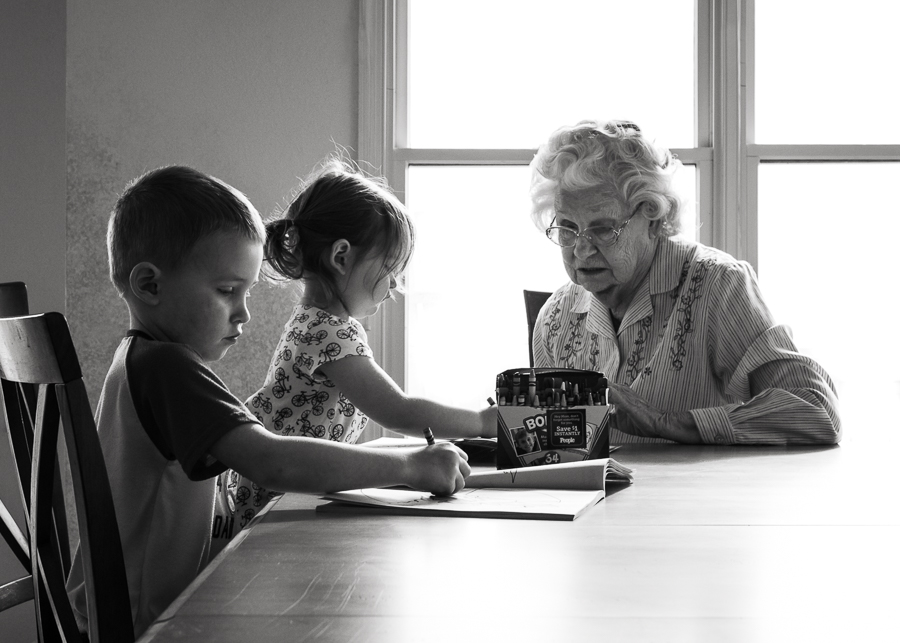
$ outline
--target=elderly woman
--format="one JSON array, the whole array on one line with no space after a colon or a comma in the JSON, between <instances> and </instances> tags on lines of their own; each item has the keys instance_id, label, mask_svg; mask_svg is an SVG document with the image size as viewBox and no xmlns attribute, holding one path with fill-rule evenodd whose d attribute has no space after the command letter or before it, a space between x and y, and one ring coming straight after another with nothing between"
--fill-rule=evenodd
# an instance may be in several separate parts
<instances>
[{"instance_id":1,"label":"elderly woman","mask_svg":"<svg viewBox=\"0 0 900 643\"><path fill-rule=\"evenodd\" d=\"M842 438L834 384L819 364L798 352L788 327L776 324L764 302L752 267L722 252L679 237L681 201L672 186L672 173L681 165L668 151L652 144L634 123L617 121L584 121L555 131L532 160L532 219L559 248L571 282L556 290L541 310L535 328L533 347L536 366L577 368L604 372L610 378L610 402L615 405L612 442L664 441L723 444L835 444Z\"/></svg>"}]
</instances>

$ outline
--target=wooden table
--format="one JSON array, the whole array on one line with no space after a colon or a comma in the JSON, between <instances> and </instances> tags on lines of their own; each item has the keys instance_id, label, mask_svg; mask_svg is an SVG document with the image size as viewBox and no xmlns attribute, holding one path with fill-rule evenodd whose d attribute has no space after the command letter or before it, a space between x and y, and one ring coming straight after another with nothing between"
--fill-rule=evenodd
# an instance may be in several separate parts
<instances>
[{"instance_id":1,"label":"wooden table","mask_svg":"<svg viewBox=\"0 0 900 643\"><path fill-rule=\"evenodd\" d=\"M900 604L900 504L892 448L863 450L849 442L834 448L625 446L613 457L636 470L633 486L611 485L606 498L574 522L374 515L370 512L315 513L319 498L297 494L284 495L245 535L222 553L143 637L141 641L206 641L428 642L587 641L900 641L900 627L894 614Z\"/></svg>"}]
</instances>

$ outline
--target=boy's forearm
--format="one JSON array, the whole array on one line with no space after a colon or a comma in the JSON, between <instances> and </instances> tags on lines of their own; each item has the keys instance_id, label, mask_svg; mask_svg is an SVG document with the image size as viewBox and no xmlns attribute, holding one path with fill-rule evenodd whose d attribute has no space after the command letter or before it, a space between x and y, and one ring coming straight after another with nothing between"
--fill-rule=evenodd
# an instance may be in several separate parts
<instances>
[{"instance_id":1,"label":"boy's forearm","mask_svg":"<svg viewBox=\"0 0 900 643\"><path fill-rule=\"evenodd\" d=\"M278 436L257 425L242 425L222 436L210 449L212 456L260 486L274 491L327 492L347 489L406 484L409 477L409 469L405 450L377 450L312 438Z\"/></svg>"},{"instance_id":2,"label":"boy's forearm","mask_svg":"<svg viewBox=\"0 0 900 643\"><path fill-rule=\"evenodd\" d=\"M279 445L270 453L268 465L254 477L250 476L258 485L274 490L318 493L370 487L382 487L409 483L406 453L402 450L378 450L311 438L282 438Z\"/></svg>"},{"instance_id":3,"label":"boy's forearm","mask_svg":"<svg viewBox=\"0 0 900 643\"><path fill-rule=\"evenodd\" d=\"M315 493L361 488L403 485L441 495L449 495L462 488L470 471L464 453L446 442L432 446L392 449L376 449L311 438L275 435L256 424L246 424L229 431L210 448L211 454L221 462L258 484L270 490Z\"/></svg>"}]
</instances>

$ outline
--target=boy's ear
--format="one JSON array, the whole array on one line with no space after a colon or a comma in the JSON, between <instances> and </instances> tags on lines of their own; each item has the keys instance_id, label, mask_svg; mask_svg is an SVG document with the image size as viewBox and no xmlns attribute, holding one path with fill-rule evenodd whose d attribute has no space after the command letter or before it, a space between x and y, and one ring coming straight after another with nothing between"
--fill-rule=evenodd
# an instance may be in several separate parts
<instances>
[{"instance_id":1,"label":"boy's ear","mask_svg":"<svg viewBox=\"0 0 900 643\"><path fill-rule=\"evenodd\" d=\"M345 239L338 239L332 245L329 260L330 266L341 275L347 275L352 265L353 257L354 253L354 249L350 243Z\"/></svg>"},{"instance_id":2,"label":"boy's ear","mask_svg":"<svg viewBox=\"0 0 900 643\"><path fill-rule=\"evenodd\" d=\"M159 302L159 279L161 275L161 271L153 264L149 262L140 262L132 268L129 278L129 284L132 295L147 305L156 306Z\"/></svg>"}]
</instances>

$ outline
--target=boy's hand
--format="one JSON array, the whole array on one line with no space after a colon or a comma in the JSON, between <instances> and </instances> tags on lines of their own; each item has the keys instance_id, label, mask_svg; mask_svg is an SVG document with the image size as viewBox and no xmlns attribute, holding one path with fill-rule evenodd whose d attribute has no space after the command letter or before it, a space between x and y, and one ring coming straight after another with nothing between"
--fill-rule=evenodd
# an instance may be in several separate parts
<instances>
[{"instance_id":1,"label":"boy's hand","mask_svg":"<svg viewBox=\"0 0 900 643\"><path fill-rule=\"evenodd\" d=\"M408 485L413 488L431 492L436 495L449 496L462 490L465 486L465 479L472 472L467 462L468 456L461 450L449 443L441 442L432 446L428 446L410 451L408 458Z\"/></svg>"}]
</instances>

